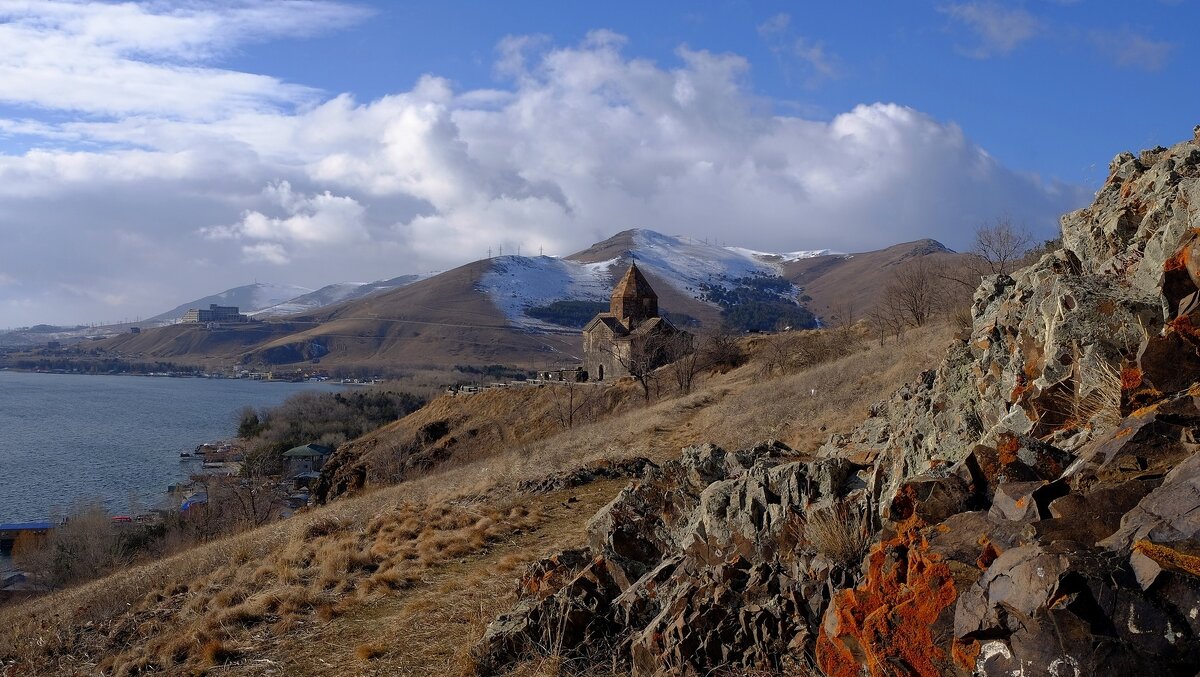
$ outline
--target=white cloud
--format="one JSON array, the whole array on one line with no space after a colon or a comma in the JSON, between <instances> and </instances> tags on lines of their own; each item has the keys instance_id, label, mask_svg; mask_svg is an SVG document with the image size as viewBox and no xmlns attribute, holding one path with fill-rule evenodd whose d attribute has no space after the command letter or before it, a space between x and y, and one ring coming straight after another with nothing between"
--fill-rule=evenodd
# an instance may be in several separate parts
<instances>
[{"instance_id":1,"label":"white cloud","mask_svg":"<svg viewBox=\"0 0 1200 677\"><path fill-rule=\"evenodd\" d=\"M829 51L823 43L803 36L792 35L791 26L791 16L785 12L775 15L757 27L758 32L783 67L785 77L792 79L792 64L798 65L804 86L811 88L816 87L824 81L840 77L842 73L841 61L836 55Z\"/></svg>"},{"instance_id":2,"label":"white cloud","mask_svg":"<svg viewBox=\"0 0 1200 677\"><path fill-rule=\"evenodd\" d=\"M27 134L35 150L1 157L0 270L23 283L0 292L0 325L96 319L95 298L122 299L129 315L150 315L181 301L253 279L265 264L276 281L314 286L339 280L379 278L458 265L497 249L566 254L628 227L639 227L728 241L762 250L821 248L863 250L928 236L962 247L975 224L1005 212L1049 236L1058 213L1082 204L1087 192L1006 169L957 128L907 107L880 103L858 106L827 121L771 113L746 85L750 64L741 56L681 48L670 67L627 56L620 35L596 31L575 47L555 46L546 39L509 38L499 48L497 71L505 78L497 88L464 92L434 73L409 88L365 103L343 94L294 108L278 103L289 83L269 83L245 105L226 90L201 115L183 114L173 103L158 101L129 113L56 122L22 119L0 122L0 132ZM147 53L188 60L229 48L231 38L183 38L179 47L136 36L111 38L139 44L136 53L150 69L164 67ZM76 102L45 99L44 105L63 110L119 111L120 100L92 90ZM69 42L105 33L100 29L53 28ZM130 83L131 90L150 86L156 76ZM63 285L92 292L91 298L69 293ZM205 34L189 22L188 36Z\"/></svg>"},{"instance_id":3,"label":"white cloud","mask_svg":"<svg viewBox=\"0 0 1200 677\"><path fill-rule=\"evenodd\" d=\"M250 263L263 262L278 265L285 265L291 261L284 247L278 243L262 242L254 244L242 246L242 253L245 261Z\"/></svg>"},{"instance_id":4,"label":"white cloud","mask_svg":"<svg viewBox=\"0 0 1200 677\"><path fill-rule=\"evenodd\" d=\"M1024 9L988 2L975 1L942 6L939 10L964 25L978 41L975 46L962 48L963 53L970 57L982 59L1009 54L1018 46L1036 36L1041 29L1041 24L1034 16Z\"/></svg>"},{"instance_id":5,"label":"white cloud","mask_svg":"<svg viewBox=\"0 0 1200 677\"><path fill-rule=\"evenodd\" d=\"M787 13L778 13L761 24L757 28L759 34L765 38L776 36L784 33L788 30L791 20L791 16Z\"/></svg>"},{"instance_id":6,"label":"white cloud","mask_svg":"<svg viewBox=\"0 0 1200 677\"><path fill-rule=\"evenodd\" d=\"M253 210L243 212L240 221L232 225L201 228L200 233L208 238L218 240L224 239L266 241L243 247L243 252L252 258L282 263L288 260L286 245L315 246L343 245L368 240L368 235L363 224L365 209L353 198L333 195L328 191L310 196L295 193L288 181L281 181L267 187L263 192L264 197L273 205L281 208L285 215L276 217Z\"/></svg>"},{"instance_id":7,"label":"white cloud","mask_svg":"<svg viewBox=\"0 0 1200 677\"><path fill-rule=\"evenodd\" d=\"M1090 34L1091 42L1100 53L1122 68L1154 72L1161 70L1165 67L1174 48L1173 44L1167 41L1153 39L1130 29L1126 28L1119 31L1094 30Z\"/></svg>"},{"instance_id":8,"label":"white cloud","mask_svg":"<svg viewBox=\"0 0 1200 677\"><path fill-rule=\"evenodd\" d=\"M303 36L362 19L364 10L331 2L296 2L276 1L204 7L187 3L155 13L156 5L99 2L55 3L2 0L0 8L0 103L102 115L157 114L180 118L210 120L241 110L271 110L317 97L316 90L265 76L199 65L240 43L283 37Z\"/></svg>"}]
</instances>

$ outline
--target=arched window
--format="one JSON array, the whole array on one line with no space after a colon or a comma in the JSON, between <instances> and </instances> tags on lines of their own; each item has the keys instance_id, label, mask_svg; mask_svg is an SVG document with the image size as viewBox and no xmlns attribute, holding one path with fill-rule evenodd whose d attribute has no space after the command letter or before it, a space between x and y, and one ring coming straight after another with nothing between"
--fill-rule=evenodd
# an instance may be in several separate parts
<instances>
[{"instance_id":1,"label":"arched window","mask_svg":"<svg viewBox=\"0 0 1200 677\"><path fill-rule=\"evenodd\" d=\"M601 380L601 382L604 378L604 367L602 364L598 366L598 376L597 380Z\"/></svg>"}]
</instances>

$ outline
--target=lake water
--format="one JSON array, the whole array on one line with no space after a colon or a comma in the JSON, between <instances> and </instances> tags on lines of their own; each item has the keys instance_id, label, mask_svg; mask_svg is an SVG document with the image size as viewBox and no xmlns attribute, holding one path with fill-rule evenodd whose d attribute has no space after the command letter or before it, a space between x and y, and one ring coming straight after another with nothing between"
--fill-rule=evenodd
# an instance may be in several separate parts
<instances>
[{"instance_id":1,"label":"lake water","mask_svg":"<svg viewBox=\"0 0 1200 677\"><path fill-rule=\"evenodd\" d=\"M199 444L235 436L237 415L245 405L260 407L277 405L294 393L306 390L335 391L344 386L328 383L282 383L227 379L172 378L43 374L0 371L0 523L48 519L56 509L65 509L76 501L101 499L112 512L159 506L169 485L186 478L196 464L180 462L179 452L192 450Z\"/></svg>"}]
</instances>

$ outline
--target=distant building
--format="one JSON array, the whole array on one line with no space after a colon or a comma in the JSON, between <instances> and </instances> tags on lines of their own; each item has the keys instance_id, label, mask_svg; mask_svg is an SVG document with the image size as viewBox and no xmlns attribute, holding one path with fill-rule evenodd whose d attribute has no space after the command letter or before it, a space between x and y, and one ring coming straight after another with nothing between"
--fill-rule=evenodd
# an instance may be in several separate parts
<instances>
[{"instance_id":1,"label":"distant building","mask_svg":"<svg viewBox=\"0 0 1200 677\"><path fill-rule=\"evenodd\" d=\"M239 306L222 306L211 303L208 309L190 309L182 316L181 321L185 323L197 323L244 322L248 321L247 316L239 313Z\"/></svg>"},{"instance_id":2,"label":"distant building","mask_svg":"<svg viewBox=\"0 0 1200 677\"><path fill-rule=\"evenodd\" d=\"M0 556L8 557L12 555L15 550L19 550L18 543L35 546L44 542L54 527L53 522L41 522L9 523L0 524Z\"/></svg>"},{"instance_id":3,"label":"distant building","mask_svg":"<svg viewBox=\"0 0 1200 677\"><path fill-rule=\"evenodd\" d=\"M319 471L333 450L329 447L312 443L292 448L284 454L286 466L286 477L294 477L306 473Z\"/></svg>"},{"instance_id":4,"label":"distant building","mask_svg":"<svg viewBox=\"0 0 1200 677\"><path fill-rule=\"evenodd\" d=\"M628 376L634 371L647 371L666 362L663 340L680 333L669 321L658 314L658 297L634 262L615 287L610 300L610 312L598 314L583 330L584 366L588 381L600 381Z\"/></svg>"}]
</instances>

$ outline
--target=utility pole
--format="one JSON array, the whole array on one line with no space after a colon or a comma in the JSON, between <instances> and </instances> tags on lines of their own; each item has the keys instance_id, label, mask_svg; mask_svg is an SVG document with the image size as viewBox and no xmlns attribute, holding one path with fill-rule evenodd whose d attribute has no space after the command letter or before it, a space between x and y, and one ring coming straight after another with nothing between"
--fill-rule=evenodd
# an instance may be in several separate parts
<instances>
[{"instance_id":1,"label":"utility pole","mask_svg":"<svg viewBox=\"0 0 1200 677\"><path fill-rule=\"evenodd\" d=\"M503 248L501 244L499 247L499 256L502 257L503 255Z\"/></svg>"}]
</instances>

